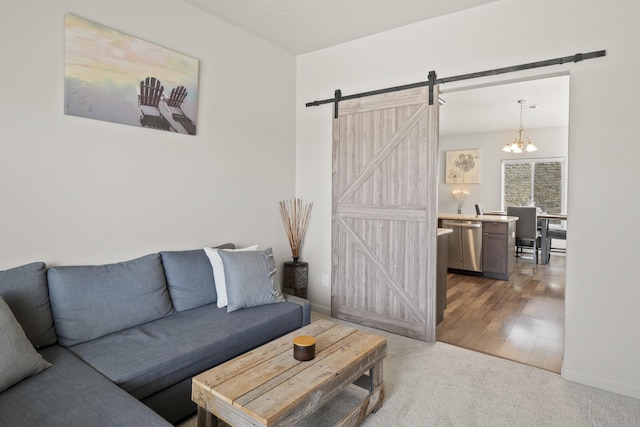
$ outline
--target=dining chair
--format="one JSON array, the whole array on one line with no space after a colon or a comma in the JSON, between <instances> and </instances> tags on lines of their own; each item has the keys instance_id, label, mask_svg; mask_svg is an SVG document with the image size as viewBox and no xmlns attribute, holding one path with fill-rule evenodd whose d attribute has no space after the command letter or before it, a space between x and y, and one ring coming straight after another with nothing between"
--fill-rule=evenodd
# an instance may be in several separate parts
<instances>
[{"instance_id":1,"label":"dining chair","mask_svg":"<svg viewBox=\"0 0 640 427\"><path fill-rule=\"evenodd\" d=\"M518 253L522 253L522 248L525 246L533 248L533 263L538 265L538 250L540 246L541 233L538 229L537 222L537 207L517 207L509 206L507 209L507 216L515 216L519 218L516 223L516 257Z\"/></svg>"}]
</instances>

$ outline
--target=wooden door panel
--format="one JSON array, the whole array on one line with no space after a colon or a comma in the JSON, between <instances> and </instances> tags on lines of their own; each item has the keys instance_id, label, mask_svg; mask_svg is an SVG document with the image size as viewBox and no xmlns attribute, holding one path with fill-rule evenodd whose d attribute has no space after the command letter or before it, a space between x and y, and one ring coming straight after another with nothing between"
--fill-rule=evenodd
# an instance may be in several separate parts
<instances>
[{"instance_id":1,"label":"wooden door panel","mask_svg":"<svg viewBox=\"0 0 640 427\"><path fill-rule=\"evenodd\" d=\"M410 314L415 321L424 322L424 316L416 299L416 294L412 292L418 281L412 283L406 278L404 273L414 271L413 266L397 255L393 249L393 244L388 247L392 250L383 250L377 253L376 249L371 243L366 241L366 235L356 226L349 221L343 219L340 223L341 230L345 233L350 245L347 255L351 255L351 262L344 264L355 268L352 272L347 272L344 277L360 277L365 286L355 286L349 287L361 296L359 301L350 301L350 306L364 310L375 311L382 316L389 314L389 304L400 305L394 309L398 313L408 312L401 317L405 317ZM376 296L387 294L388 305L378 304ZM376 238L374 243L389 241L383 232L383 235ZM369 223L373 221L360 221L361 224Z\"/></svg>"},{"instance_id":2,"label":"wooden door panel","mask_svg":"<svg viewBox=\"0 0 640 427\"><path fill-rule=\"evenodd\" d=\"M437 137L438 106L428 106L425 87L340 103L340 117L334 120L332 238L332 316L430 341L435 341L435 278L437 214L436 203L438 142Z\"/></svg>"},{"instance_id":3,"label":"wooden door panel","mask_svg":"<svg viewBox=\"0 0 640 427\"><path fill-rule=\"evenodd\" d=\"M403 141L408 146L414 146L422 144L411 143L420 138L421 130L416 128L424 117L427 108L425 103L421 108L416 109L404 122L396 129L398 120L393 120L389 127L381 126L384 134L380 135L370 128L376 127L375 119L384 121L384 117L374 116L371 112L361 114L368 117L353 121L345 120L344 128L340 129L348 139L344 142L340 155L335 162L340 165L339 196L338 203L356 203L351 197L378 171L380 180L372 180L382 186L389 186L392 191L399 178L404 183L403 177L398 174L404 163L412 163L409 159L413 153L408 153L406 149L396 150ZM389 110L385 114L392 115L395 111ZM390 195L401 197L401 194L391 193ZM379 142L383 142L382 146L378 148ZM382 163L386 163L386 167L381 167ZM416 176L415 170L410 176Z\"/></svg>"}]
</instances>

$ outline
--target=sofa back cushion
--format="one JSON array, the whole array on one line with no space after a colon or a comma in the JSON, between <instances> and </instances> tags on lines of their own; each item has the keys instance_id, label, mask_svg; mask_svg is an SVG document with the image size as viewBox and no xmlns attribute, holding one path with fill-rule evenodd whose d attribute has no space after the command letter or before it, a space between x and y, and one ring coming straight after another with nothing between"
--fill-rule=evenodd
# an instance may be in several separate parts
<instances>
[{"instance_id":1,"label":"sofa back cushion","mask_svg":"<svg viewBox=\"0 0 640 427\"><path fill-rule=\"evenodd\" d=\"M169 292L174 308L178 312L195 308L216 302L217 298L213 272L210 261L202 248L197 250L175 251L165 251L160 253L168 285ZM222 249L234 249L234 244L226 244L216 247Z\"/></svg>"},{"instance_id":2,"label":"sofa back cushion","mask_svg":"<svg viewBox=\"0 0 640 427\"><path fill-rule=\"evenodd\" d=\"M55 267L48 269L48 280L52 311L59 343L64 346L70 346L100 337L170 315L174 312L168 292L166 281L159 254L152 254L140 258L115 264L95 266L75 266Z\"/></svg>"},{"instance_id":3,"label":"sofa back cushion","mask_svg":"<svg viewBox=\"0 0 640 427\"><path fill-rule=\"evenodd\" d=\"M47 273L45 264L41 262L35 262L0 272L0 295L10 308L31 343L37 348L43 347L56 343L57 337L54 328L47 285Z\"/></svg>"}]
</instances>

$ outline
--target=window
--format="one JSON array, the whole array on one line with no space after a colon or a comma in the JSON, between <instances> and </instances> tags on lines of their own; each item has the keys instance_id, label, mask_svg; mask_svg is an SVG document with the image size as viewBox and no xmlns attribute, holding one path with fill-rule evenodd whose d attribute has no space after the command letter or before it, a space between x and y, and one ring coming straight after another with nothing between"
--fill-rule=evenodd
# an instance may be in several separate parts
<instances>
[{"instance_id":1,"label":"window","mask_svg":"<svg viewBox=\"0 0 640 427\"><path fill-rule=\"evenodd\" d=\"M538 206L551 213L566 212L565 158L547 158L545 159L534 159L502 160L502 210L506 210L507 206Z\"/></svg>"}]
</instances>

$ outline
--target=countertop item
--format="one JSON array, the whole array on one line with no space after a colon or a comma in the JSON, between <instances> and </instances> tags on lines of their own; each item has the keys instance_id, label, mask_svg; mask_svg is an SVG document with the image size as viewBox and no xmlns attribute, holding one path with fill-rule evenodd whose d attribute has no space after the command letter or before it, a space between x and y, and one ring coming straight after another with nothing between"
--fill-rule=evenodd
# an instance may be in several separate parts
<instances>
[{"instance_id":1,"label":"countertop item","mask_svg":"<svg viewBox=\"0 0 640 427\"><path fill-rule=\"evenodd\" d=\"M475 221L486 222L504 222L508 223L517 221L518 217L513 216L499 215L484 215L462 214L454 214L440 213L438 215L438 219L447 220Z\"/></svg>"}]
</instances>

